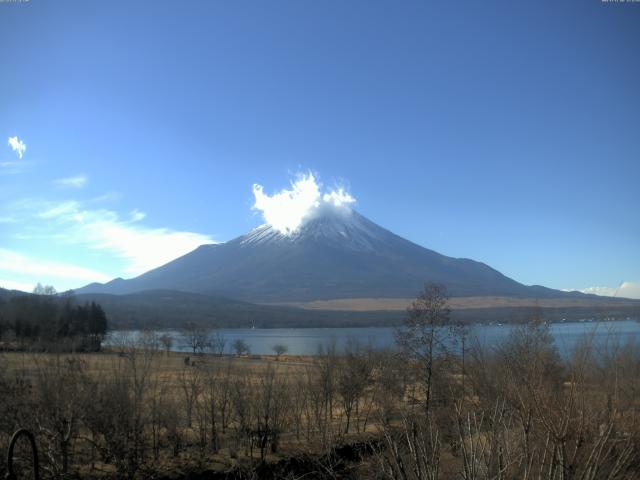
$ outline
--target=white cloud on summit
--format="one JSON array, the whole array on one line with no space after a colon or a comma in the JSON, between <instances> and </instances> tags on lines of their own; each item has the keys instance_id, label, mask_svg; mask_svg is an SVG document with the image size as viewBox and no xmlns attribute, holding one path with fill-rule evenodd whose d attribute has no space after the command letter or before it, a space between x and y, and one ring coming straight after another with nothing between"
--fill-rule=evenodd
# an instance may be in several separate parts
<instances>
[{"instance_id":1,"label":"white cloud on summit","mask_svg":"<svg viewBox=\"0 0 640 480\"><path fill-rule=\"evenodd\" d=\"M8 138L8 144L11 148L17 155L19 159L23 159L23 155L26 150L26 144L16 136Z\"/></svg>"},{"instance_id":2,"label":"white cloud on summit","mask_svg":"<svg viewBox=\"0 0 640 480\"><path fill-rule=\"evenodd\" d=\"M323 205L331 205L337 208L342 208L355 203L355 199L342 188L321 194L322 185L317 182L315 176L311 173L298 175L296 180L291 182L291 188L282 190L272 195L266 194L263 187L258 184L253 184L253 192L255 199L253 209L261 212L265 222L284 234L289 235L296 231Z\"/></svg>"}]
</instances>

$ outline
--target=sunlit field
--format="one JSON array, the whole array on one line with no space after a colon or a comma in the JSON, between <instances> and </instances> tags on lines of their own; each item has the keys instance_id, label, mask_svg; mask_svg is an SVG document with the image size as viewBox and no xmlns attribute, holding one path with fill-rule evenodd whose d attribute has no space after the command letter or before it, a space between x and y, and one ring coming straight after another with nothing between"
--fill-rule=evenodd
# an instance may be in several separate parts
<instances>
[{"instance_id":1,"label":"sunlit field","mask_svg":"<svg viewBox=\"0 0 640 480\"><path fill-rule=\"evenodd\" d=\"M78 476L85 478L170 478L190 472L237 478L294 478L305 473L313 478L524 478L609 478L632 479L639 465L640 351L636 343L615 339L594 349L587 335L571 357L563 360L551 342L546 325L521 326L499 345L490 348L467 344L463 356L429 350L428 341L439 342L442 332L404 339L407 349L378 351L352 340L343 354L327 348L314 357L279 356L249 357L177 354L160 349L157 339L104 352L84 354L9 352L1 355L2 372L2 447L16 428L25 426L37 434L43 477ZM29 459L25 451L20 464L27 469Z\"/></svg>"}]
</instances>

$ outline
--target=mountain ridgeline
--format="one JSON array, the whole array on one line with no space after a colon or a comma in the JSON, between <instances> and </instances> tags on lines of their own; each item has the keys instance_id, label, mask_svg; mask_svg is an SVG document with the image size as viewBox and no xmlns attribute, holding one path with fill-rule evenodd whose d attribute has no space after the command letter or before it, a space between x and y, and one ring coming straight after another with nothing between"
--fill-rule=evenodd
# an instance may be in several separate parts
<instances>
[{"instance_id":1,"label":"mountain ridgeline","mask_svg":"<svg viewBox=\"0 0 640 480\"><path fill-rule=\"evenodd\" d=\"M76 293L130 294L150 290L173 290L209 295L218 295L255 303L279 303L348 298L412 298L427 281L445 284L451 296L484 296L554 298L585 296L576 292L569 293L538 286L526 286L511 279L483 263L464 258L452 258L422 247L388 231L350 209L325 208L322 212L306 222L298 231L286 236L267 224L225 243L205 245L169 263L129 280L117 279L105 284L89 284Z\"/></svg>"}]
</instances>

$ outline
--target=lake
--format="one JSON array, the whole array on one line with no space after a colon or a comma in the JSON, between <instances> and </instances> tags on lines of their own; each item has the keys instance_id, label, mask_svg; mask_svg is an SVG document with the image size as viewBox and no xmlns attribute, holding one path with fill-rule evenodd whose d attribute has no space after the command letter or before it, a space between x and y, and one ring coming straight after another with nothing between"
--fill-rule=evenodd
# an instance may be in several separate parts
<instances>
[{"instance_id":1,"label":"lake","mask_svg":"<svg viewBox=\"0 0 640 480\"><path fill-rule=\"evenodd\" d=\"M394 347L394 327L361 327L359 328L298 328L276 329L221 329L217 331L226 339L226 351L231 354L231 343L237 339L242 339L249 345L252 355L273 354L273 345L284 344L288 349L288 354L297 355L312 355L317 354L319 346L327 346L335 342L338 350L343 349L349 339L353 338L364 344L370 344L377 348ZM593 322L588 321L578 322L555 323L550 325L550 331L560 352L565 355L572 351L580 339L592 334L596 345L602 345L613 340L618 340L623 343L629 340L640 341L640 322L632 319L615 321ZM469 327L469 338L476 339L482 344L487 346L496 345L507 337L514 326L506 325L473 325ZM117 343L126 337L129 341L136 342L142 335L142 331L115 331L106 339L105 345ZM170 335L175 343L171 350L189 352L189 348L183 344L180 330L163 330L155 333Z\"/></svg>"}]
</instances>

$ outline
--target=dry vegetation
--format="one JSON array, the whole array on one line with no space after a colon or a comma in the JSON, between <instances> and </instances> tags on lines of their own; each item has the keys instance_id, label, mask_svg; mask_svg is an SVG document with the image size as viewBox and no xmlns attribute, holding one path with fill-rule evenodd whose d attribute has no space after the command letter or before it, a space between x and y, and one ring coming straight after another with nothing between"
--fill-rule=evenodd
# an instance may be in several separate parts
<instances>
[{"instance_id":1,"label":"dry vegetation","mask_svg":"<svg viewBox=\"0 0 640 480\"><path fill-rule=\"evenodd\" d=\"M247 469L260 460L276 461L283 458L327 451L339 442L372 428L371 418L375 399L364 391L372 387L373 356L380 354L354 346L349 364L332 350L312 358L286 356L258 358L167 353L154 338L148 345L138 345L99 354L55 354L14 352L2 354L0 448L6 450L10 434L19 427L25 427L36 433L44 476L116 477L121 478L171 476L188 471Z\"/></svg>"},{"instance_id":2,"label":"dry vegetation","mask_svg":"<svg viewBox=\"0 0 640 480\"><path fill-rule=\"evenodd\" d=\"M465 331L449 326L446 302L437 291L427 291L412 306L404 335L399 335L400 351L375 351L352 340L344 354L329 348L310 358L281 355L262 359L208 355L181 355L166 352L159 339L150 334L141 344L99 354L7 353L1 357L0 387L0 447L6 448L10 434L20 426L34 431L40 451L42 478L173 478L208 471L200 478L366 478L409 479L638 479L640 468L640 352L635 344L612 341L596 349L588 337L570 358L561 358L553 346L546 327L539 319L517 329L505 343L485 349L465 337ZM447 349L453 339L459 341L454 352Z\"/></svg>"},{"instance_id":3,"label":"dry vegetation","mask_svg":"<svg viewBox=\"0 0 640 480\"><path fill-rule=\"evenodd\" d=\"M507 307L530 308L536 306L543 308L555 308L594 307L614 309L622 307L636 308L640 305L638 301L626 299L618 299L590 297L558 298L531 298L488 296L477 296L475 297L453 297L449 299L449 306L454 310L498 308ZM404 311L414 300L410 298L345 298L343 299L319 300L304 302L293 302L272 304L291 306L311 310L360 311Z\"/></svg>"}]
</instances>

